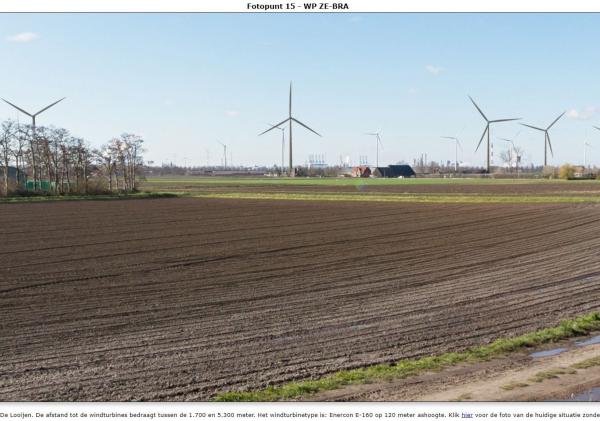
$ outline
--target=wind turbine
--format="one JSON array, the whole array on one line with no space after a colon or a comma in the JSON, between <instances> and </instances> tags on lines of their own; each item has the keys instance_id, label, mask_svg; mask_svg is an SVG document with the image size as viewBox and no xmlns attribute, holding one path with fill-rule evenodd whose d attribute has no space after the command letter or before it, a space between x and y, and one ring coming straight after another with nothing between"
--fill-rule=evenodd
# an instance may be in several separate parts
<instances>
[{"instance_id":1,"label":"wind turbine","mask_svg":"<svg viewBox=\"0 0 600 421\"><path fill-rule=\"evenodd\" d=\"M592 149L593 149L592 146L589 142L585 141L584 142L584 168L587 168L587 151L588 147Z\"/></svg>"},{"instance_id":2,"label":"wind turbine","mask_svg":"<svg viewBox=\"0 0 600 421\"><path fill-rule=\"evenodd\" d=\"M517 175L518 177L518 165L520 158L518 154L516 146L515 147L514 141L518 136L521 132L520 130L512 139L505 138L501 138L499 139L510 143L511 143L512 147L512 151L515 153L516 157L515 159ZM510 161L509 165L512 173L512 152L511 152L509 156Z\"/></svg>"},{"instance_id":3,"label":"wind turbine","mask_svg":"<svg viewBox=\"0 0 600 421\"><path fill-rule=\"evenodd\" d=\"M462 151L462 148L461 143L457 137L445 136L441 136L441 138L448 140L454 141L455 143L455 172L458 172L458 148L460 147Z\"/></svg>"},{"instance_id":4,"label":"wind turbine","mask_svg":"<svg viewBox=\"0 0 600 421\"><path fill-rule=\"evenodd\" d=\"M289 114L288 118L259 134L258 136L260 136L288 122L289 122L289 175L293 177L293 155L292 132L292 121L302 126L312 132L321 137L321 135L303 123L296 119L292 115L292 84L290 81L289 102Z\"/></svg>"},{"instance_id":5,"label":"wind turbine","mask_svg":"<svg viewBox=\"0 0 600 421\"><path fill-rule=\"evenodd\" d=\"M505 122L519 120L521 118L500 119L494 120L489 120L475 102L472 97L469 96L469 98L474 105L485 120L486 122L486 126L484 131L479 142L475 151L476 153L479 148L487 132L487 173L490 174L490 125L494 123Z\"/></svg>"},{"instance_id":6,"label":"wind turbine","mask_svg":"<svg viewBox=\"0 0 600 421\"><path fill-rule=\"evenodd\" d=\"M550 151L553 157L553 152L548 130L566 113L564 112L558 116L546 129L526 124L522 123L519 123L524 126L537 130L544 132L545 136L544 145L544 168L547 164L547 150L548 146L550 147Z\"/></svg>"},{"instance_id":7,"label":"wind turbine","mask_svg":"<svg viewBox=\"0 0 600 421\"><path fill-rule=\"evenodd\" d=\"M381 141L380 134L379 130L378 132L366 133L365 134L365 135L374 136L376 137L376 166L378 169L379 165L378 163L379 153L379 147L380 145L383 150L383 145Z\"/></svg>"},{"instance_id":8,"label":"wind turbine","mask_svg":"<svg viewBox=\"0 0 600 421\"><path fill-rule=\"evenodd\" d=\"M282 145L281 156L281 167L283 171L284 163L284 159L285 139L285 127L278 127L272 124L268 124L273 128L276 128L282 132L282 140L281 147Z\"/></svg>"},{"instance_id":9,"label":"wind turbine","mask_svg":"<svg viewBox=\"0 0 600 421\"><path fill-rule=\"evenodd\" d=\"M36 137L36 117L45 111L59 103L67 98L63 96L63 98L47 106L40 110L36 113L32 114L25 110L10 102L3 98L0 98L3 101L14 108L32 118L32 141L34 141ZM34 184L34 190L37 189L37 175L35 161L35 157L33 154L33 147L32 149L33 172Z\"/></svg>"},{"instance_id":10,"label":"wind turbine","mask_svg":"<svg viewBox=\"0 0 600 421\"><path fill-rule=\"evenodd\" d=\"M224 150L223 154L224 156L224 169L227 169L227 145L219 141L216 141L223 146Z\"/></svg>"}]
</instances>

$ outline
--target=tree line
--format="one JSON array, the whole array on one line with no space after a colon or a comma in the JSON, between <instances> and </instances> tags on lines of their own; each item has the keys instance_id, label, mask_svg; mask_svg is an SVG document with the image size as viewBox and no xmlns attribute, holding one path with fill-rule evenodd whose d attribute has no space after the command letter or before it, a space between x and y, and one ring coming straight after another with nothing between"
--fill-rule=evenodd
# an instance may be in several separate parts
<instances>
[{"instance_id":1,"label":"tree line","mask_svg":"<svg viewBox=\"0 0 600 421\"><path fill-rule=\"evenodd\" d=\"M112 139L99 148L94 148L81 137L74 136L65 128L26 125L9 119L2 122L0 126L0 164L1 182L0 191L5 197L12 194L39 193L60 195L71 194L104 194L116 192L132 192L137 190L143 164L143 139L136 134L126 133Z\"/></svg>"}]
</instances>

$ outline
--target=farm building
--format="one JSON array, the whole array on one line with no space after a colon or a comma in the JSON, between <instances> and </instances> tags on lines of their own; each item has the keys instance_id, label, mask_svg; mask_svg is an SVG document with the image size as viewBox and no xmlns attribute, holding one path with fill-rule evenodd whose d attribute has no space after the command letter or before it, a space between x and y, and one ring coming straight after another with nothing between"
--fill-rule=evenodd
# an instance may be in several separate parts
<instances>
[{"instance_id":1,"label":"farm building","mask_svg":"<svg viewBox=\"0 0 600 421\"><path fill-rule=\"evenodd\" d=\"M370 177L371 175L371 169L367 166L359 166L352 168L352 169L351 173L352 177Z\"/></svg>"},{"instance_id":2,"label":"farm building","mask_svg":"<svg viewBox=\"0 0 600 421\"><path fill-rule=\"evenodd\" d=\"M415 177L416 174L410 165L390 165L386 167L378 167L373 171L372 176L376 177L391 178L406 178Z\"/></svg>"},{"instance_id":3,"label":"farm building","mask_svg":"<svg viewBox=\"0 0 600 421\"><path fill-rule=\"evenodd\" d=\"M569 178L576 179L595 179L597 175L598 174L595 174L593 170L584 166L574 166L573 169L573 176Z\"/></svg>"}]
</instances>

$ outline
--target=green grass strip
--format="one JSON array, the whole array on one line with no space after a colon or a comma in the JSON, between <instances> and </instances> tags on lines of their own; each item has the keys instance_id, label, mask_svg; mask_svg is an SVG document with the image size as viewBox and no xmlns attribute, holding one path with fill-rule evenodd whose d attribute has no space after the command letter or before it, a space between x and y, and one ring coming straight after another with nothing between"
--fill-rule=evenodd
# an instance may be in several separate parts
<instances>
[{"instance_id":1,"label":"green grass strip","mask_svg":"<svg viewBox=\"0 0 600 421\"><path fill-rule=\"evenodd\" d=\"M163 176L161 177L150 177L145 180L144 184L179 184L223 186L232 185L254 185L287 186L291 185L302 186L365 186L398 185L491 185L536 184L575 184L580 185L600 183L598 180L580 180L572 181L559 179L509 178L408 178L401 179L387 178L362 178L340 177L297 177L293 178L283 177L274 177L222 176L208 177L196 176Z\"/></svg>"},{"instance_id":2,"label":"green grass strip","mask_svg":"<svg viewBox=\"0 0 600 421\"><path fill-rule=\"evenodd\" d=\"M554 342L570 337L588 334L592 331L600 329L600 313L594 312L574 319L562 321L559 325L519 336L514 338L499 339L487 345L471 348L461 352L454 352L417 359L401 360L393 364L379 364L362 368L340 371L318 379L292 382L278 386L270 386L264 389L256 391L229 391L220 393L215 397L215 401L276 401L293 399L323 391L337 389L354 384L363 384L377 381L399 379L419 374L426 371L443 369L460 363L485 361L498 356L547 343Z\"/></svg>"},{"instance_id":3,"label":"green grass strip","mask_svg":"<svg viewBox=\"0 0 600 421\"><path fill-rule=\"evenodd\" d=\"M212 192L202 193L190 192L190 197L228 199L283 200L314 201L350 201L422 203L430 203L443 204L447 203L468 204L502 203L511 204L541 204L580 203L600 203L600 196L530 196L472 195L415 194L386 194L334 193L260 193L234 192L228 193Z\"/></svg>"},{"instance_id":4,"label":"green grass strip","mask_svg":"<svg viewBox=\"0 0 600 421\"><path fill-rule=\"evenodd\" d=\"M120 194L104 195L50 195L28 196L20 196L4 197L0 198L0 203L22 203L37 202L60 201L80 201L84 200L88 201L101 200L119 200L142 199L167 198L178 197L182 194L163 192L143 192L141 193Z\"/></svg>"}]
</instances>

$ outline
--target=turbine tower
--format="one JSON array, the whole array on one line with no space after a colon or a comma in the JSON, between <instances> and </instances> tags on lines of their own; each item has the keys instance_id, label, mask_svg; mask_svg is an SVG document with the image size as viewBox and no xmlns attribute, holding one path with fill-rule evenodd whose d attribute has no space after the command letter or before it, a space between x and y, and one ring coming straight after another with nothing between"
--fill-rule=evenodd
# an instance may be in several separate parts
<instances>
[{"instance_id":1,"label":"turbine tower","mask_svg":"<svg viewBox=\"0 0 600 421\"><path fill-rule=\"evenodd\" d=\"M283 171L284 163L284 159L285 139L285 127L276 127L276 126L272 124L268 124L272 127L270 128L276 128L282 132L282 137L281 142L282 140L281 147L282 147L281 152L281 168Z\"/></svg>"},{"instance_id":2,"label":"turbine tower","mask_svg":"<svg viewBox=\"0 0 600 421\"><path fill-rule=\"evenodd\" d=\"M479 142L475 151L476 153L479 148L487 132L487 155L486 170L489 175L490 172L490 125L494 123L506 122L511 121L519 120L521 118L499 119L493 120L489 120L479 107L475 102L472 97L469 96L469 98L486 122L486 126L484 131Z\"/></svg>"},{"instance_id":3,"label":"turbine tower","mask_svg":"<svg viewBox=\"0 0 600 421\"><path fill-rule=\"evenodd\" d=\"M376 137L376 167L379 167L378 161L379 155L379 147L380 145L383 150L383 147L380 136L380 132L378 131L379 132L365 133L365 135L374 136Z\"/></svg>"},{"instance_id":4,"label":"turbine tower","mask_svg":"<svg viewBox=\"0 0 600 421\"><path fill-rule=\"evenodd\" d=\"M584 168L586 168L588 167L587 162L587 149L589 148L593 149L591 144L589 142L585 141L584 142Z\"/></svg>"},{"instance_id":5,"label":"turbine tower","mask_svg":"<svg viewBox=\"0 0 600 421\"><path fill-rule=\"evenodd\" d=\"M219 141L216 141L223 146L224 165L224 169L227 169L227 145Z\"/></svg>"},{"instance_id":6,"label":"turbine tower","mask_svg":"<svg viewBox=\"0 0 600 421\"><path fill-rule=\"evenodd\" d=\"M321 137L321 135L303 123L296 119L292 115L292 84L290 81L289 102L289 114L288 118L259 134L258 137L276 128L278 128L289 121L289 175L293 177L293 155L292 132L292 121L300 125Z\"/></svg>"},{"instance_id":7,"label":"turbine tower","mask_svg":"<svg viewBox=\"0 0 600 421\"><path fill-rule=\"evenodd\" d=\"M67 98L63 96L63 98L47 106L40 110L36 113L32 114L25 110L10 102L3 98L1 98L4 102L21 112L32 118L32 141L34 141L36 137L36 117L45 111L59 103ZM34 189L35 191L37 188L37 174L36 170L35 157L32 152L33 169Z\"/></svg>"},{"instance_id":8,"label":"turbine tower","mask_svg":"<svg viewBox=\"0 0 600 421\"><path fill-rule=\"evenodd\" d=\"M564 112L558 116L546 129L522 123L519 123L524 126L540 131L544 132L545 136L544 145L544 167L547 166L547 149L549 145L550 151L553 157L553 152L549 134L549 129L566 113Z\"/></svg>"}]
</instances>

